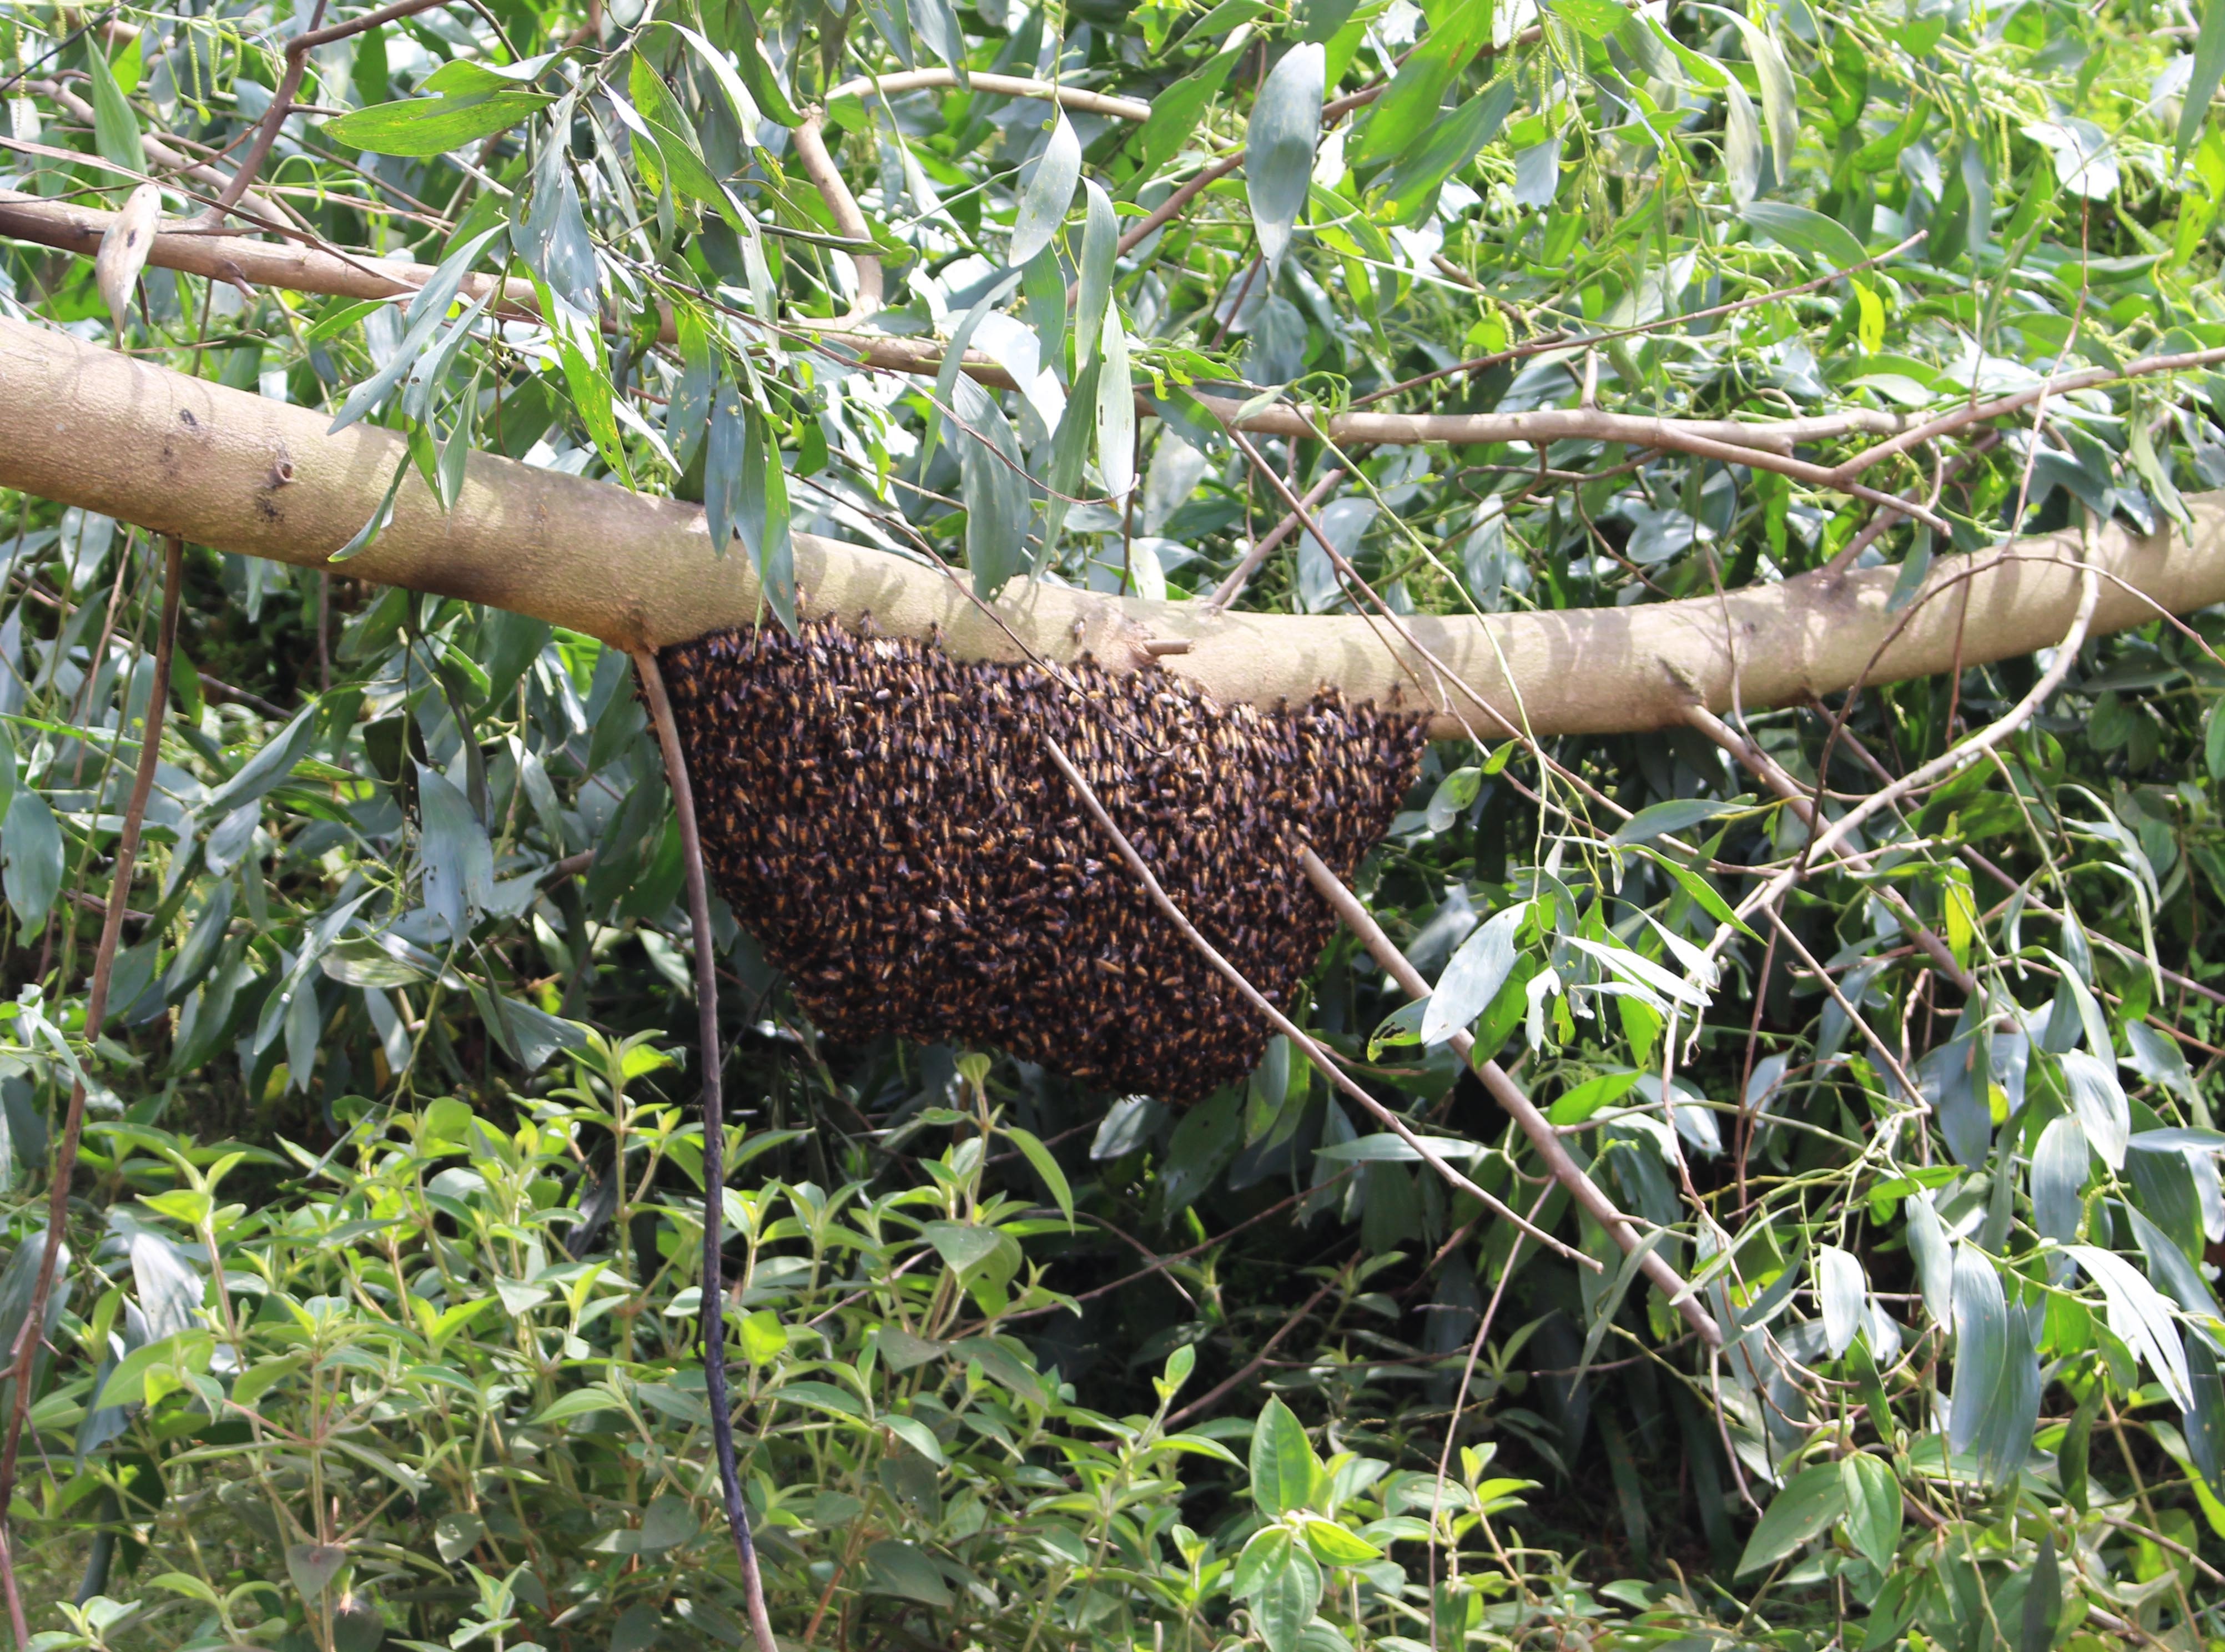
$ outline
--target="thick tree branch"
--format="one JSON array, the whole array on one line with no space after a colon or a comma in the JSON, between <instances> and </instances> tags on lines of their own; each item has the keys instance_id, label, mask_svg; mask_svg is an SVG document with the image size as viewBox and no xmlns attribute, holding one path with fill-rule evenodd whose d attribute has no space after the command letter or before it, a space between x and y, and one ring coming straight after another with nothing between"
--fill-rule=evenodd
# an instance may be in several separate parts
<instances>
[{"instance_id":1,"label":"thick tree branch","mask_svg":"<svg viewBox=\"0 0 2225 1652\"><path fill-rule=\"evenodd\" d=\"M1693 699L1718 711L1731 705L1734 674L1748 712L1847 687L1936 674L1972 665L2058 644L2080 604L2078 535L2027 538L2011 554L1939 557L1929 585L1967 584L1969 602L1920 602L1913 617L1886 611L1897 569L1861 570L1829 581L1811 575L1687 601L1473 617L1408 617L1404 622L1428 653L1539 735L1655 729L1680 721ZM143 364L44 328L0 320L0 484L244 554L319 567L371 517L402 459L403 438L363 423L328 436L322 415ZM355 577L466 598L543 617L628 649L662 646L758 618L758 584L747 558L714 554L699 508L477 453L454 510L445 516L415 475L404 478L390 524L346 568ZM1430 680L1429 660L1357 616L1211 612L1203 602L1157 603L1020 581L986 616L939 567L802 533L795 536L802 608L814 617L873 621L892 635L941 637L963 658L1071 660L1087 651L1110 668L1176 670L1224 699L1273 706L1334 684L1348 698L1434 712L1433 733L1460 737L1448 705L1417 705L1411 683ZM2092 629L2114 630L2225 599L2225 491L2189 497L2195 531L2141 537L2116 524L2095 533L2089 554L2101 573ZM1163 664L1145 645L1170 639L1191 647Z\"/></svg>"}]
</instances>

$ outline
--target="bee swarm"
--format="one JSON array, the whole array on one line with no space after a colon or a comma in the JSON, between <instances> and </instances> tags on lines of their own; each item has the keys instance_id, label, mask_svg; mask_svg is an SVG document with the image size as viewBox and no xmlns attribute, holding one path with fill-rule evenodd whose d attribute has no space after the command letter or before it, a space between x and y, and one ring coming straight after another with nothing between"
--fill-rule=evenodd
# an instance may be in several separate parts
<instances>
[{"instance_id":1,"label":"bee swarm","mask_svg":"<svg viewBox=\"0 0 2225 1652\"><path fill-rule=\"evenodd\" d=\"M846 1041L891 1034L923 1042L994 1045L1106 1090L1195 1100L1251 1071L1264 1053L1266 1023L1166 922L1048 756L1046 734L1062 746L1179 907L1258 990L1285 1010L1328 939L1334 917L1307 887L1295 857L1304 844L1347 879L1410 786L1425 736L1418 719L1345 706L1333 692L1277 713L1219 702L1165 673L1112 674L1085 660L1061 680L1037 666L960 662L938 647L810 623L795 638L774 626L721 632L665 650L661 660L694 784L709 875L822 1031Z\"/></svg>"}]
</instances>

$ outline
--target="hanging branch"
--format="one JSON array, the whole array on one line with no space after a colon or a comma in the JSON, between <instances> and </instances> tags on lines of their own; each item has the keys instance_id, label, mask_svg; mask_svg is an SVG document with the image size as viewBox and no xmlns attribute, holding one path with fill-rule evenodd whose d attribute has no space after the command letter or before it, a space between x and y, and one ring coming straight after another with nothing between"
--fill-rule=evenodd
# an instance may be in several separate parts
<instances>
[{"instance_id":1,"label":"hanging branch","mask_svg":"<svg viewBox=\"0 0 2225 1652\"><path fill-rule=\"evenodd\" d=\"M722 1241L724 1195L722 1066L718 1024L716 957L701 846L688 771L656 657L645 649L632 654L662 750L681 835L694 952L702 1083L704 1227L700 1311L707 1396L726 1516L732 1532L758 1652L779 1652L764 1602L761 1574L738 1470L726 1359Z\"/></svg>"},{"instance_id":2,"label":"hanging branch","mask_svg":"<svg viewBox=\"0 0 2225 1652\"><path fill-rule=\"evenodd\" d=\"M86 1080L79 1075L73 1082L62 1131L51 1167L47 1226L41 1263L16 1344L8 1352L15 1395L0 1446L0 1583L4 1588L18 1648L30 1644L12 1562L12 1543L8 1525L22 1439L29 1411L33 1370L58 1267L86 1102ZM165 539L162 593L154 673L131 792L123 820L86 1004L85 1034L88 1054L105 1021L109 993L147 807L155 775L174 651L182 573L182 541L173 535Z\"/></svg>"},{"instance_id":3,"label":"hanging branch","mask_svg":"<svg viewBox=\"0 0 2225 1652\"><path fill-rule=\"evenodd\" d=\"M1555 1178L1568 1188L1573 1199L1607 1231L1625 1254L1637 1254L1645 1239L1609 1197L1573 1158L1551 1123L1494 1059L1475 1064L1473 1035L1463 1030L1452 1035L1454 1048L1531 1140ZM1300 863L1310 883L1411 1000L1428 997L1429 986L1366 908L1309 847L1301 851ZM1638 1265L1709 1346L1721 1345L1721 1332L1690 1287L1657 1249L1645 1252Z\"/></svg>"},{"instance_id":4,"label":"hanging branch","mask_svg":"<svg viewBox=\"0 0 2225 1652\"><path fill-rule=\"evenodd\" d=\"M1197 952L1342 1092L1398 1137L1449 1186L1478 1199L1487 1208L1563 1257L1596 1272L1602 1269L1598 1261L1539 1229L1452 1166L1440 1151L1417 1136L1404 1120L1360 1086L1320 1045L1278 1010L1191 922L1166 892L1127 836L1120 830L1086 780L1055 741L1046 735L1043 741L1049 755L1153 902Z\"/></svg>"}]
</instances>

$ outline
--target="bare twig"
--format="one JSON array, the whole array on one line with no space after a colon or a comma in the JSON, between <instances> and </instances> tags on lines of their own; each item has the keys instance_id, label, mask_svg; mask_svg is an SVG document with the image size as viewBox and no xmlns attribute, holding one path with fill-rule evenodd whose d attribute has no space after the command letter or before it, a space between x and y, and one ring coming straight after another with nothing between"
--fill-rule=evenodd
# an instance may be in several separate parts
<instances>
[{"instance_id":1,"label":"bare twig","mask_svg":"<svg viewBox=\"0 0 2225 1652\"><path fill-rule=\"evenodd\" d=\"M1138 123L1147 120L1151 111L1150 104L1100 92L1080 86L1025 77L973 71L968 76L972 92L1055 102L1063 108ZM826 94L828 102L848 96L865 97L895 95L917 89L955 86L957 75L948 67L923 67L878 77L861 76L842 83Z\"/></svg>"},{"instance_id":2,"label":"bare twig","mask_svg":"<svg viewBox=\"0 0 2225 1652\"><path fill-rule=\"evenodd\" d=\"M1523 1130L1555 1178L1568 1188L1573 1199L1607 1231L1626 1254L1636 1252L1644 1239L1601 1187L1574 1160L1550 1120L1494 1059L1475 1063L1473 1036L1462 1030L1453 1035L1453 1047L1474 1068L1487 1090ZM1309 847L1301 850L1300 864L1314 887L1410 999L1429 997L1428 984L1358 898ZM1685 1281L1658 1250L1645 1255L1639 1266L1710 1345L1720 1345L1721 1332Z\"/></svg>"},{"instance_id":3,"label":"bare twig","mask_svg":"<svg viewBox=\"0 0 2225 1652\"><path fill-rule=\"evenodd\" d=\"M308 55L316 48L446 3L447 0L401 0L358 17L325 27L317 27L325 12L324 0L320 0L312 16L312 27L287 42L285 67L247 152L235 173L219 193L214 217L219 218L239 202L266 161L285 119L295 111L294 98L304 76Z\"/></svg>"},{"instance_id":4,"label":"bare twig","mask_svg":"<svg viewBox=\"0 0 2225 1652\"><path fill-rule=\"evenodd\" d=\"M132 788L118 838L109 895L86 1001L85 1029L88 1047L97 1039L106 1017L108 997L147 807L154 783L174 650L182 574L182 541L174 537L164 540L164 573L155 661ZM73 1083L62 1131L52 1162L45 1245L24 1319L10 1354L15 1386L13 1403L0 1446L0 1560L19 1648L29 1643L18 1602L8 1525L22 1438L29 1411L33 1370L58 1266L86 1103L86 1087L81 1076Z\"/></svg>"},{"instance_id":5,"label":"bare twig","mask_svg":"<svg viewBox=\"0 0 2225 1652\"><path fill-rule=\"evenodd\" d=\"M1929 230L1919 230L1895 246L1859 263L1798 284L1689 312L1666 313L1651 320L1599 333L1573 335L1559 333L1421 374L1354 399L1352 406L1363 407L1391 396L1442 379L1480 371L1505 362L1563 350L1594 347L1601 344L1733 313L1814 291L1847 275L1871 269L1895 259L1926 237Z\"/></svg>"},{"instance_id":6,"label":"bare twig","mask_svg":"<svg viewBox=\"0 0 2225 1652\"><path fill-rule=\"evenodd\" d=\"M1176 1431L1247 1381L1266 1365L1276 1348L1347 1277L1341 1273L1325 1282L1271 1334L1251 1360L1195 1400L1170 1415L1164 1424L1169 1432Z\"/></svg>"},{"instance_id":7,"label":"bare twig","mask_svg":"<svg viewBox=\"0 0 2225 1652\"><path fill-rule=\"evenodd\" d=\"M1477 1199L1560 1256L1597 1272L1601 1268L1597 1260L1541 1231L1454 1167L1440 1151L1415 1135L1404 1121L1353 1080L1317 1042L1291 1022L1201 934L1168 895L1127 837L1114 822L1091 787L1055 741L1044 735L1046 751L1158 908L1205 959L1344 1093L1400 1139L1449 1185Z\"/></svg>"},{"instance_id":8,"label":"bare twig","mask_svg":"<svg viewBox=\"0 0 2225 1652\"><path fill-rule=\"evenodd\" d=\"M2000 718L1956 746L1865 798L1810 839L1801 860L1747 894L1735 909L1741 918L1778 902L1803 874L1805 863L1831 851L1867 819L1909 794L1959 771L2020 729L2057 690L2076 660L2097 605L2101 584L2091 561L2080 555L2080 598L2070 625L2046 669L2026 693ZM1708 952L1719 950L1736 931L1723 923L1709 943Z\"/></svg>"},{"instance_id":9,"label":"bare twig","mask_svg":"<svg viewBox=\"0 0 2225 1652\"><path fill-rule=\"evenodd\" d=\"M1760 747L1696 701L1686 709L1686 723L1727 752L1783 799L1811 835L1818 830L1821 818L1808 791ZM1923 922L1898 887L1880 882L1873 890L1892 911L1914 943L1931 959L1935 966L1968 997L1980 991L1975 978L1957 960L1946 941ZM1869 855L1850 851L1846 858L1858 872L1870 864Z\"/></svg>"},{"instance_id":10,"label":"bare twig","mask_svg":"<svg viewBox=\"0 0 2225 1652\"><path fill-rule=\"evenodd\" d=\"M640 649L633 657L658 735L681 833L693 941L702 1074L704 1225L700 1307L707 1404L726 1509L735 1548L758 1652L779 1652L764 1603L761 1575L738 1470L726 1367L722 1265L724 1172L721 1061L718 1023L716 956L701 848L688 771L663 680L653 652Z\"/></svg>"},{"instance_id":11,"label":"bare twig","mask_svg":"<svg viewBox=\"0 0 2225 1652\"><path fill-rule=\"evenodd\" d=\"M1303 517L1296 511L1290 511L1255 543L1205 604L1208 611L1224 610L1235 600L1267 556L1302 525ZM1305 495L1303 502L1309 510L1317 509L1344 474L1342 466L1332 465Z\"/></svg>"}]
</instances>

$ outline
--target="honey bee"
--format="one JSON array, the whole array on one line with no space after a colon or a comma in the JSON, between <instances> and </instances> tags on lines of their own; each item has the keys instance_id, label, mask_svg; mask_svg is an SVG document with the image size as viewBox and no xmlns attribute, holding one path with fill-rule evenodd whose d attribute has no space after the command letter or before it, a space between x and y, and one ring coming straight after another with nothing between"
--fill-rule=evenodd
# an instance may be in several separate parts
<instances>
[{"instance_id":1,"label":"honey bee","mask_svg":"<svg viewBox=\"0 0 2225 1652\"><path fill-rule=\"evenodd\" d=\"M940 644L887 636L865 620L856 634L829 622L716 633L665 650L660 660L702 812L707 871L821 1031L844 1041L893 1034L917 1041L993 1045L1102 1089L1194 1101L1255 1067L1266 1044L1267 1025L1166 926L1048 758L1045 736L1073 753L1106 808L1190 917L1272 1002L1287 1007L1330 936L1334 915L1303 888L1295 857L1303 844L1347 879L1410 787L1425 737L1417 718L1345 705L1333 691L1274 712L1222 705L1177 676L1110 673L1087 659L1062 671L955 660Z\"/></svg>"}]
</instances>

